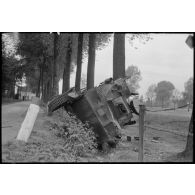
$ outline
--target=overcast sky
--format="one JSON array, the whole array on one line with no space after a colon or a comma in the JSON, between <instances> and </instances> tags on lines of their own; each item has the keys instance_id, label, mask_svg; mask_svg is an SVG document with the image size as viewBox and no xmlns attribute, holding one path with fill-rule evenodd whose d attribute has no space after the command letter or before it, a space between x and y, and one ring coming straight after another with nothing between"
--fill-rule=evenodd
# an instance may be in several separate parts
<instances>
[{"instance_id":1,"label":"overcast sky","mask_svg":"<svg viewBox=\"0 0 195 195\"><path fill-rule=\"evenodd\" d=\"M151 34L154 40L151 40L145 44L142 44L137 41L134 42L134 47L130 45L126 37L126 68L131 65L136 65L140 69L142 77L142 81L140 81L140 88L138 91L140 95L145 94L149 86L154 83L156 84L160 81L165 80L172 82L176 88L180 91L184 91L184 84L189 78L193 76L193 50L186 45L185 41L189 34ZM97 85L103 81L107 78L112 77L113 51L113 38L109 45L105 49L96 52L95 77L95 85ZM87 60L84 60L82 72L86 75L87 67ZM74 85L75 74L73 73L71 76L71 85ZM133 48L137 46L138 49Z\"/></svg>"}]
</instances>

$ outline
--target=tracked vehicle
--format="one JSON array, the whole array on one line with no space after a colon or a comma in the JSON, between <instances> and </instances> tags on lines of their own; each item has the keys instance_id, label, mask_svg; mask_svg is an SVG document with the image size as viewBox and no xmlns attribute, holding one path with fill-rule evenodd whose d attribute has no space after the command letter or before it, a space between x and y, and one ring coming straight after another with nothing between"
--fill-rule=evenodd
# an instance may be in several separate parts
<instances>
[{"instance_id":1,"label":"tracked vehicle","mask_svg":"<svg viewBox=\"0 0 195 195\"><path fill-rule=\"evenodd\" d=\"M74 88L72 88L64 94L54 97L48 104L48 112L50 113L62 107L68 111L73 113L83 122L89 122L91 126L92 126L97 137L99 145L107 143L111 146L114 146L119 138L121 137L121 130L126 124L130 125L136 123L132 120L133 116L132 113L138 114L134 107L133 103L128 104L127 100L130 96L139 95L135 93L131 93L127 85L126 80L121 78L114 81L111 78L106 80L98 86L88 90L84 89L78 92L75 92Z\"/></svg>"}]
</instances>

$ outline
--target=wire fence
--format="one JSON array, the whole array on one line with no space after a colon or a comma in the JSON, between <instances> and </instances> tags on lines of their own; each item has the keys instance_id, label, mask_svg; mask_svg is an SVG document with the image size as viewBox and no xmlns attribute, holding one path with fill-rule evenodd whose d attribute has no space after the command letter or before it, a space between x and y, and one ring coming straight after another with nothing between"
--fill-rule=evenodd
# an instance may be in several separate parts
<instances>
[{"instance_id":1,"label":"wire fence","mask_svg":"<svg viewBox=\"0 0 195 195\"><path fill-rule=\"evenodd\" d=\"M189 106L189 104L185 104L187 105L180 106L176 108L170 108L158 110L153 110L145 109L146 111L151 112L157 112L166 111L175 110L187 107Z\"/></svg>"},{"instance_id":2,"label":"wire fence","mask_svg":"<svg viewBox=\"0 0 195 195\"><path fill-rule=\"evenodd\" d=\"M144 116L146 113L147 112L161 112L166 111L175 110L189 106L189 104L185 104L187 105L180 106L176 108L170 108L158 110L150 110L146 108L145 107L144 105L140 105L139 108L139 127L138 125L139 131L139 135L140 139L139 144L139 151L138 160L141 162L143 162L143 155L144 157L143 150L144 132L147 129L151 129L157 131L165 132L175 134L175 135L187 137L188 136L193 136L193 132L189 132L189 130L185 132L182 132L177 130L161 128L156 127L154 126L144 124L152 121L148 121L144 120ZM185 120L186 121L170 121L173 122L189 122ZM189 123L190 125L190 120Z\"/></svg>"},{"instance_id":3,"label":"wire fence","mask_svg":"<svg viewBox=\"0 0 195 195\"><path fill-rule=\"evenodd\" d=\"M144 123L145 131L147 127L147 129L152 129L153 130L166 132L181 136L188 137L186 136L191 135L192 137L193 134L186 132L179 132L178 130L168 129L160 128L153 126L149 125L145 125ZM133 125L133 127L135 127L139 128L139 125ZM186 122L190 122L188 121L183 121ZM146 122L148 121L143 121ZM179 122L181 121L176 121Z\"/></svg>"},{"instance_id":4,"label":"wire fence","mask_svg":"<svg viewBox=\"0 0 195 195\"><path fill-rule=\"evenodd\" d=\"M149 125L145 125L145 123L150 122L145 120L144 123L145 130L146 128L148 129L152 129L154 130L167 132L182 136L186 136L184 137L188 136L188 132L178 132L178 130L173 130L161 128L156 127ZM166 111L175 110L187 107L190 104L185 104L187 105L180 106L176 108L170 108L158 110L154 110L146 109L145 107L145 111L150 112L161 112ZM184 121L179 120L177 121L176 120L167 122L168 123L185 122L190 122L187 120L182 120ZM134 127L138 127L139 129L139 125L135 125ZM138 108L137 106L136 108Z\"/></svg>"},{"instance_id":5,"label":"wire fence","mask_svg":"<svg viewBox=\"0 0 195 195\"><path fill-rule=\"evenodd\" d=\"M144 121L144 126L145 128L152 129L154 130L167 132L181 136L185 136L185 137L189 135L193 135L192 133L188 132L178 132L178 130L173 130L161 128L156 127L148 125L145 125L145 122L148 122L146 121ZM187 107L188 105L189 107L189 104L185 104L187 105L180 106L176 108L170 108L158 110L153 110L145 109L145 111L150 112L161 112L166 111L175 110ZM168 123L172 122L170 123L179 122L189 122L187 121L171 121L169 122Z\"/></svg>"},{"instance_id":6,"label":"wire fence","mask_svg":"<svg viewBox=\"0 0 195 195\"><path fill-rule=\"evenodd\" d=\"M144 125L144 127L155 130L160 131L171 133L177 135L186 137L187 135L188 137L188 132L178 132L177 130L173 130L167 129L159 128L152 126Z\"/></svg>"}]
</instances>

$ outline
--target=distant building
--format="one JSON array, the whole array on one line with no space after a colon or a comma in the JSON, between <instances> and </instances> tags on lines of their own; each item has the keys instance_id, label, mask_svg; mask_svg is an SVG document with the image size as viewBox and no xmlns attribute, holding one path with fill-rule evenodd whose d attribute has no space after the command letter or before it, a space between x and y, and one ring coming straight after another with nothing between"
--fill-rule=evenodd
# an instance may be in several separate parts
<instances>
[{"instance_id":1,"label":"distant building","mask_svg":"<svg viewBox=\"0 0 195 195\"><path fill-rule=\"evenodd\" d=\"M34 97L37 95L33 93L28 91L29 92L21 91L21 92L19 97L22 101L24 97L24 100L31 100L33 96Z\"/></svg>"},{"instance_id":2,"label":"distant building","mask_svg":"<svg viewBox=\"0 0 195 195\"><path fill-rule=\"evenodd\" d=\"M16 86L15 91L15 95L16 99L25 100L31 100L32 98L33 97L37 96L35 95L37 94L33 93L30 91L25 87Z\"/></svg>"}]
</instances>

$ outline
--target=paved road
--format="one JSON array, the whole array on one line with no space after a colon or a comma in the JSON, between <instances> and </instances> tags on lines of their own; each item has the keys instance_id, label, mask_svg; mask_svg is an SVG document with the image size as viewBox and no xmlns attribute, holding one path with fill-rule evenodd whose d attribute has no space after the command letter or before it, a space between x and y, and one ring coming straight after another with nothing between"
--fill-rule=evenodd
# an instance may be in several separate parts
<instances>
[{"instance_id":1,"label":"paved road","mask_svg":"<svg viewBox=\"0 0 195 195\"><path fill-rule=\"evenodd\" d=\"M4 144L9 141L14 139L17 135L23 121L27 110L31 102L29 101L23 101L25 102L20 102L8 104L6 105L2 105L2 140L2 144Z\"/></svg>"}]
</instances>

